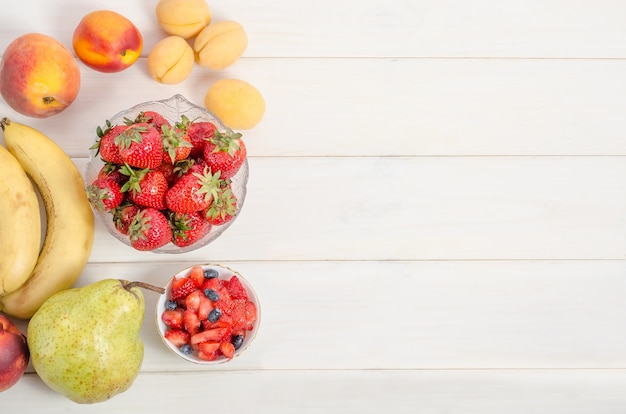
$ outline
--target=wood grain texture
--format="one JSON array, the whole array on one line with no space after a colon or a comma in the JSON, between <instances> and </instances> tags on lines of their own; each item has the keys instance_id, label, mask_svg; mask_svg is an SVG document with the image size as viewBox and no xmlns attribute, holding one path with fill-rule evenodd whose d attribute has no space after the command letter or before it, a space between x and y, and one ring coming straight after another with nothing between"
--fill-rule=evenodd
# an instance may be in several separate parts
<instances>
[{"instance_id":1,"label":"wood grain texture","mask_svg":"<svg viewBox=\"0 0 626 414\"><path fill-rule=\"evenodd\" d=\"M247 30L250 45L238 63L220 73L195 67L187 81L176 85L160 85L148 76L146 56L163 34L154 17L156 0L133 2L119 0L66 3L25 0L0 12L0 52L18 35L32 31L49 34L70 47L73 28L85 13L98 9L117 10L136 24L144 36L144 52L135 65L119 74L98 73L81 65L82 87L73 106L49 119L31 119L15 113L0 99L0 115L34 126L53 138L84 172L96 128L114 114L135 104L181 94L199 106L212 82L229 77L247 80L262 92L268 105L264 119L254 130L244 131L251 173L245 205L236 222L215 243L179 256L134 251L113 238L98 221L93 252L77 287L107 277L141 280L164 285L169 277L189 264L212 262L233 266L253 282L261 299L262 325L252 347L232 363L211 369L184 363L164 348L155 328L156 295L146 291L146 312L141 333L146 349L141 373L130 391L88 409L93 412L166 412L205 408L209 394L212 410L286 414L296 412L354 413L499 414L623 414L626 409L626 306L626 152L624 104L626 89L626 3L618 1L513 0L504 2L473 0L318 1L298 4L284 0L209 2L215 20L238 20ZM84 412L84 408L47 389L30 366L26 376L13 388L0 394L3 411Z\"/></svg>"}]
</instances>

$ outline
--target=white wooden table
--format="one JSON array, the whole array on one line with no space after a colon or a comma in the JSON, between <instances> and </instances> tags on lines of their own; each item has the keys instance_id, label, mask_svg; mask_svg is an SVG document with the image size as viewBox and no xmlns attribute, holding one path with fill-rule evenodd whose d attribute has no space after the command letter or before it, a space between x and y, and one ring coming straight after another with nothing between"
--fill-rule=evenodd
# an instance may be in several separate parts
<instances>
[{"instance_id":1,"label":"white wooden table","mask_svg":"<svg viewBox=\"0 0 626 414\"><path fill-rule=\"evenodd\" d=\"M179 85L159 85L148 76L145 55L163 35L154 16L155 1L117 1L61 2L22 0L0 12L0 51L14 38L26 32L44 32L71 46L72 30L85 13L108 8L125 15L141 29L145 41L143 59L119 74L101 74L81 65L83 84L77 101L64 113L42 120L24 118L0 101L0 114L37 127L55 139L83 171L95 129L111 114L140 102L181 94L199 105L212 81L226 77L242 78L260 88L268 103L265 119L245 134L251 172L246 202L239 219L220 239L205 248L178 256L136 252L116 240L98 223L94 248L79 286L108 276L164 283L174 272L193 263L211 261L234 267L252 280L262 301L262 325L253 347L232 363L208 369L184 363L164 348L154 326L156 296L146 293L147 307L142 334L146 349L143 369L131 389L106 402L88 407L89 412L177 412L199 408L213 412L298 413L626 413L626 2L615 0L466 0L320 0L313 2L233 0L209 2L215 20L239 20L249 33L249 46L240 62L218 74L196 67L189 79ZM0 395L1 412L86 413L86 409L50 391L31 368L18 384Z\"/></svg>"}]
</instances>

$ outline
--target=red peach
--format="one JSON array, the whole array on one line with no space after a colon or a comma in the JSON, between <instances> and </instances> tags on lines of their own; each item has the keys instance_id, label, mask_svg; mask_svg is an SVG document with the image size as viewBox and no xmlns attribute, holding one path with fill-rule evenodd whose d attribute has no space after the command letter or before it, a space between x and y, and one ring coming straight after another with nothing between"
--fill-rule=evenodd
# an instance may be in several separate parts
<instances>
[{"instance_id":1,"label":"red peach","mask_svg":"<svg viewBox=\"0 0 626 414\"><path fill-rule=\"evenodd\" d=\"M0 392L4 391L10 388L20 380L28 366L30 355L25 335L4 315L0 315Z\"/></svg>"},{"instance_id":2,"label":"red peach","mask_svg":"<svg viewBox=\"0 0 626 414\"><path fill-rule=\"evenodd\" d=\"M84 16L75 29L72 40L74 50L79 59L87 66L98 71L108 73L119 72L126 69L136 62L142 50L143 38L138 28L127 18L116 12L108 10L98 10Z\"/></svg>"},{"instance_id":3,"label":"red peach","mask_svg":"<svg viewBox=\"0 0 626 414\"><path fill-rule=\"evenodd\" d=\"M78 94L80 86L80 69L71 51L64 45L52 37L37 33L27 33L13 40L7 47L0 62L0 93L9 106L23 115L39 118L45 118L61 112L73 102Z\"/></svg>"}]
</instances>

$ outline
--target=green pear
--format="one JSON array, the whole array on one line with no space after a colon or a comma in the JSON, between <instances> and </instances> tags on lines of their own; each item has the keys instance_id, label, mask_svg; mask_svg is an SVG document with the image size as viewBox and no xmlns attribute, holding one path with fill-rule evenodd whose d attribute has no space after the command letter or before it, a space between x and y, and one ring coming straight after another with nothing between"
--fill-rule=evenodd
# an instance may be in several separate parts
<instances>
[{"instance_id":1,"label":"green pear","mask_svg":"<svg viewBox=\"0 0 626 414\"><path fill-rule=\"evenodd\" d=\"M130 388L141 368L144 355L144 346L139 334L144 317L145 301L140 286L163 292L161 288L138 282L131 282L115 279L104 279L85 286L62 291L49 298L30 319L27 328L27 339L33 367L44 383L73 401L82 404L90 404L105 401Z\"/></svg>"}]
</instances>

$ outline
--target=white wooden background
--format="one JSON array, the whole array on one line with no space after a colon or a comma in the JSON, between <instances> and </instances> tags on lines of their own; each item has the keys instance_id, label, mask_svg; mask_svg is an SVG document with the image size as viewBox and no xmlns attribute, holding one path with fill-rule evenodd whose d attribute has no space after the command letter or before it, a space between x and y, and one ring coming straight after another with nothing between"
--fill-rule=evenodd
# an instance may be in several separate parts
<instances>
[{"instance_id":1,"label":"white wooden background","mask_svg":"<svg viewBox=\"0 0 626 414\"><path fill-rule=\"evenodd\" d=\"M87 11L107 8L123 13L141 29L145 41L143 57L132 68L117 74L100 74L81 65L83 84L77 101L62 114L42 120L24 118L0 101L0 114L35 126L55 139L83 170L96 126L115 113L142 101L167 98L178 92L200 105L211 82L224 77L243 78L258 87L268 101L265 119L253 130L244 132L251 170L246 202L238 221L215 243L194 252L176 256L135 252L111 237L99 223L93 252L79 286L108 276L164 283L170 275L192 263L212 261L235 267L254 283L262 302L262 325L253 347L232 363L208 369L182 363L163 347L155 328L154 295L146 294L147 308L142 334L146 349L143 370L131 389L109 401L88 407L89 412L170 412L195 409L265 413L614 413L626 413L626 3L618 0L427 0L209 1L215 20L239 20L249 34L249 46L240 62L218 74L196 67L189 79L179 85L159 85L148 76L145 55L163 35L154 16L155 0L67 2L22 0L0 12L0 51L18 35L33 31L48 34L70 46L73 28ZM31 369L16 386L0 395L1 412L84 413L86 409L49 390Z\"/></svg>"}]
</instances>

